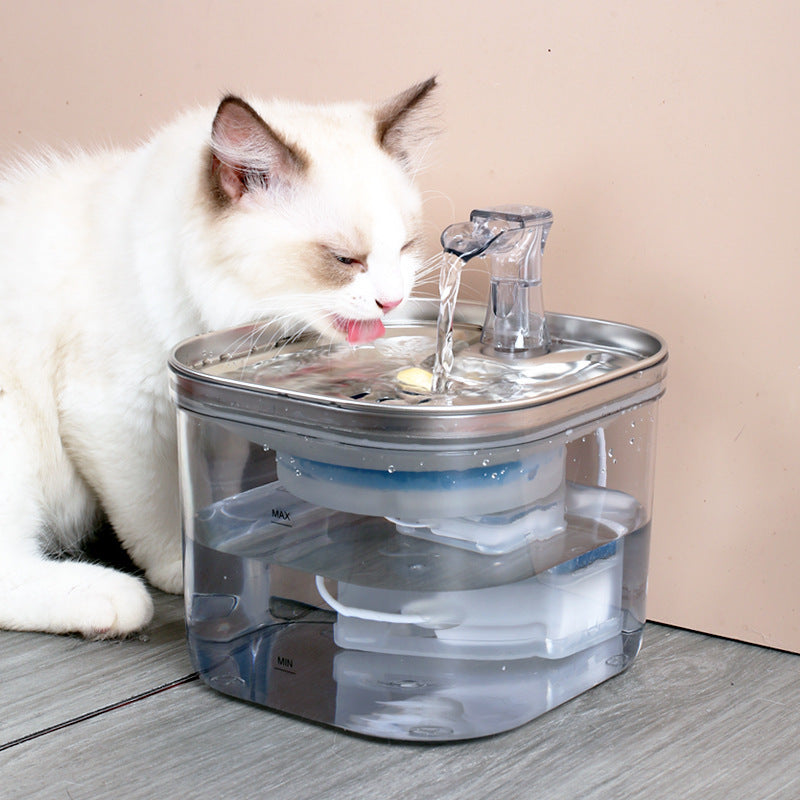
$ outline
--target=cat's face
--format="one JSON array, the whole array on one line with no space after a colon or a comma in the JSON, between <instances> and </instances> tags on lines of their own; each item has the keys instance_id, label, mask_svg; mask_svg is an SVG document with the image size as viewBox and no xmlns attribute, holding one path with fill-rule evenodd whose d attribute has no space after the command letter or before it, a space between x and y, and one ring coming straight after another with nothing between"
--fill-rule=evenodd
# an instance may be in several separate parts
<instances>
[{"instance_id":1,"label":"cat's face","mask_svg":"<svg viewBox=\"0 0 800 800\"><path fill-rule=\"evenodd\" d=\"M413 153L420 147L421 114L434 80L416 86L376 109L360 105L317 107L271 104L257 109L233 96L222 101L214 122L206 188L216 236L214 301L235 319L219 319L219 323L233 324L264 316L282 321L288 334L310 328L329 340L355 343L373 340L384 332L383 316L408 298L420 265L421 201L411 179Z\"/></svg>"}]
</instances>

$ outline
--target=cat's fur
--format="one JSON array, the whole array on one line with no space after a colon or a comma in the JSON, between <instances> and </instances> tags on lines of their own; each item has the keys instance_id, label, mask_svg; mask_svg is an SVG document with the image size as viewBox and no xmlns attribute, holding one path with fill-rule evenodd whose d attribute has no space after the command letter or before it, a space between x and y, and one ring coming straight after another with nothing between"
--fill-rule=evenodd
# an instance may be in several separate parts
<instances>
[{"instance_id":1,"label":"cat's fur","mask_svg":"<svg viewBox=\"0 0 800 800\"><path fill-rule=\"evenodd\" d=\"M416 156L427 146L425 114L435 82L432 78L376 107L360 104L311 106L225 97L218 107L185 114L135 151L82 155L18 169L0 185L0 451L0 628L120 636L141 629L152 617L152 602L142 580L103 566L50 555L74 551L102 513L107 516L127 552L153 586L175 593L182 587L174 407L168 397L166 359L173 345L190 335L257 319L280 320L287 335L308 328L331 340L365 341L382 334L381 316L408 297L418 267L421 200L412 182Z\"/></svg>"}]
</instances>

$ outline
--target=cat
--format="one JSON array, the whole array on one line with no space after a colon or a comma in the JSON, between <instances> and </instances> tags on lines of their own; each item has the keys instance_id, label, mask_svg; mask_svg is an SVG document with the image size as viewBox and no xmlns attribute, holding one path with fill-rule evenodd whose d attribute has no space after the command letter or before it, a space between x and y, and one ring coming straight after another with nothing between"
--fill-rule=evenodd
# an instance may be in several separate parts
<instances>
[{"instance_id":1,"label":"cat","mask_svg":"<svg viewBox=\"0 0 800 800\"><path fill-rule=\"evenodd\" d=\"M421 196L413 181L431 141L436 79L430 78L377 105L346 103L319 106L225 96L216 107L187 112L135 150L48 157L13 169L0 184L0 333L5 346L0 368L0 629L82 634L94 638L126 636L144 628L152 618L153 604L145 583L136 576L73 557L100 518L107 518L125 550L153 587L180 593L182 581L175 411L168 394L167 359L172 347L189 336L251 321L268 320L288 336L308 329L327 341L367 342L383 334L383 315L407 299L421 266Z\"/></svg>"}]
</instances>

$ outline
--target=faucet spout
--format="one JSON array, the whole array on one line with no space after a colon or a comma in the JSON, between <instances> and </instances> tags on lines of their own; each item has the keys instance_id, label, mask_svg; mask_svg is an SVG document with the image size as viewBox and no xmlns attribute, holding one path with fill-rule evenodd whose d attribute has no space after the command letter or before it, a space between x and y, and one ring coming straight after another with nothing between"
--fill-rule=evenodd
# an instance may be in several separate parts
<instances>
[{"instance_id":1,"label":"faucet spout","mask_svg":"<svg viewBox=\"0 0 800 800\"><path fill-rule=\"evenodd\" d=\"M492 227L481 222L470 221L450 225L441 233L441 242L444 252L454 254L464 263L473 258L484 254L498 238L504 234L507 229Z\"/></svg>"},{"instance_id":2,"label":"faucet spout","mask_svg":"<svg viewBox=\"0 0 800 800\"><path fill-rule=\"evenodd\" d=\"M485 349L500 355L529 357L549 352L550 342L542 296L541 262L546 239L553 221L552 211L528 205L508 205L472 211L469 222L453 224L444 230L441 239L444 250L457 255L463 263L477 256L488 261L491 285L481 340Z\"/></svg>"}]
</instances>

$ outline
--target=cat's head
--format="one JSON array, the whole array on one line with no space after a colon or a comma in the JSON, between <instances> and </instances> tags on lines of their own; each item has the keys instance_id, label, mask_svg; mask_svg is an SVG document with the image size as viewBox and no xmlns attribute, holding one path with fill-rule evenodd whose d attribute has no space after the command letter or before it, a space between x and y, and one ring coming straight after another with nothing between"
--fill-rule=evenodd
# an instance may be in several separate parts
<instances>
[{"instance_id":1,"label":"cat's head","mask_svg":"<svg viewBox=\"0 0 800 800\"><path fill-rule=\"evenodd\" d=\"M356 343L372 340L384 333L383 316L408 298L421 264L421 200L412 180L431 141L430 96L436 82L433 77L376 106L345 104L326 106L249 102L234 96L224 98L216 111L205 165L204 189L214 232L216 288L209 287L225 312L216 321L232 324L256 318L278 318L290 334L308 328L329 340Z\"/></svg>"}]
</instances>

